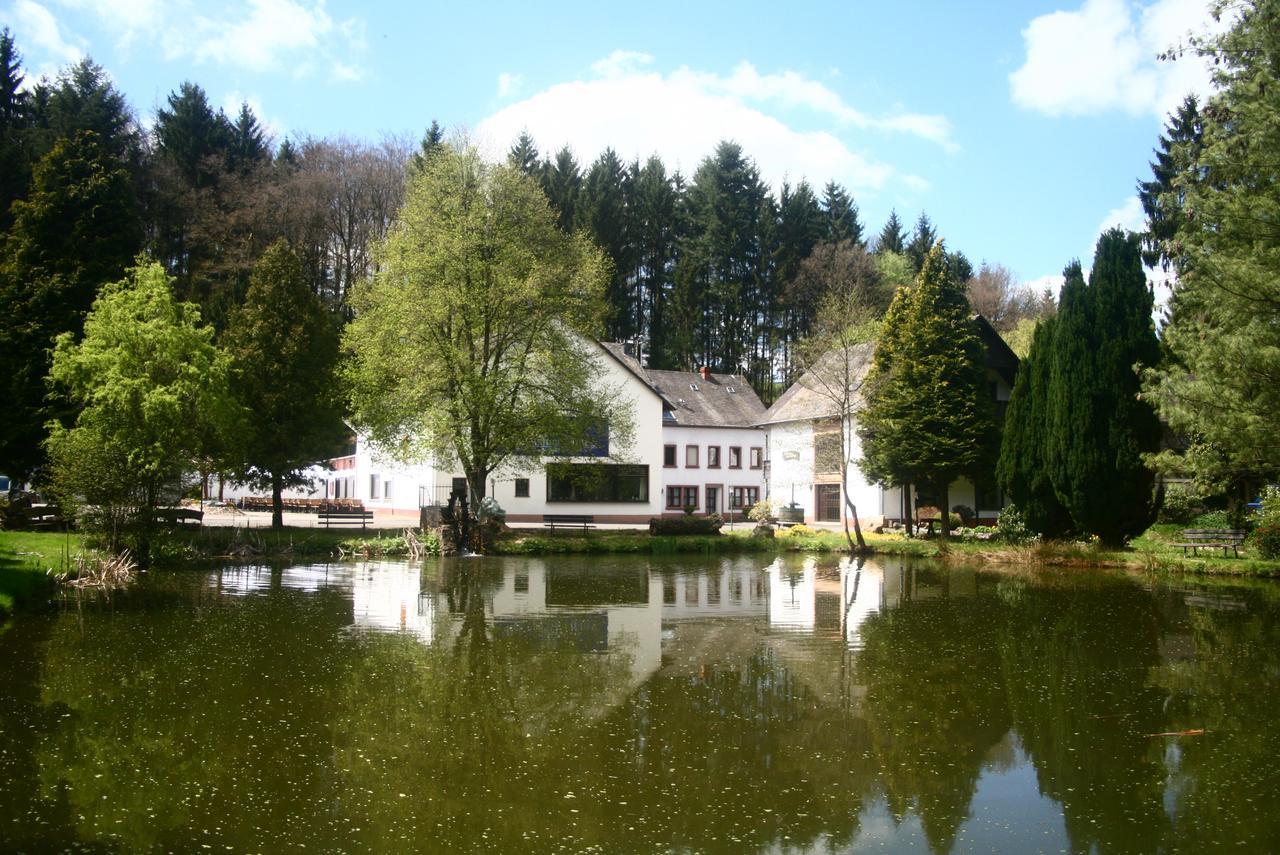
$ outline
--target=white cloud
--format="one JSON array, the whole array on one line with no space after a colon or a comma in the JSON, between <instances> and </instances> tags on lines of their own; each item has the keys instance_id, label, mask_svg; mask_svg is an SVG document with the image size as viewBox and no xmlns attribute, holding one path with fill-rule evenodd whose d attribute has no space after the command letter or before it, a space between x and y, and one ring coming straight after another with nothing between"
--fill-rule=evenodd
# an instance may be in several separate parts
<instances>
[{"instance_id":1,"label":"white cloud","mask_svg":"<svg viewBox=\"0 0 1280 855\"><path fill-rule=\"evenodd\" d=\"M35 65L36 74L28 76L27 84L34 84L33 76L52 76L60 66L75 62L85 56L81 41L66 32L57 18L48 8L31 0L17 0L9 10L0 10L0 23L12 30L17 41L28 50L34 50L39 58Z\"/></svg>"},{"instance_id":2,"label":"white cloud","mask_svg":"<svg viewBox=\"0 0 1280 855\"><path fill-rule=\"evenodd\" d=\"M748 63L739 64L729 76L683 68L666 75L649 68L653 58L645 54L617 51L592 66L596 78L557 84L501 109L477 125L477 139L500 155L518 134L527 130L545 153L570 144L582 159L589 160L610 145L626 159L659 153L669 167L690 174L723 138L737 141L757 162L765 179L776 186L783 179L837 180L857 190L877 190L892 182L913 193L928 188L926 179L905 173L856 151L835 133L847 127L911 134L950 146L946 118L902 114L884 118L870 117L850 107L832 90L793 71L763 75ZM773 113L794 108L837 126L831 130L798 130Z\"/></svg>"},{"instance_id":3,"label":"white cloud","mask_svg":"<svg viewBox=\"0 0 1280 855\"><path fill-rule=\"evenodd\" d=\"M1099 224L1095 239L1109 229L1117 226L1128 231L1139 232L1144 230L1146 217L1139 198L1135 195L1129 197L1119 206L1107 212Z\"/></svg>"},{"instance_id":4,"label":"white cloud","mask_svg":"<svg viewBox=\"0 0 1280 855\"><path fill-rule=\"evenodd\" d=\"M1047 289L1053 294L1056 300L1060 293L1061 287L1064 281L1064 277L1060 274L1049 274L1022 283L1022 287L1036 294L1041 294Z\"/></svg>"},{"instance_id":5,"label":"white cloud","mask_svg":"<svg viewBox=\"0 0 1280 855\"><path fill-rule=\"evenodd\" d=\"M334 23L321 2L311 6L289 0L251 0L248 15L238 20L211 18L197 18L197 28L212 34L197 46L194 53L197 59L212 59L222 63L242 66L259 72L281 66L284 57L315 48L325 36L333 31Z\"/></svg>"},{"instance_id":6,"label":"white cloud","mask_svg":"<svg viewBox=\"0 0 1280 855\"><path fill-rule=\"evenodd\" d=\"M260 99L253 95L245 95L236 89L224 95L220 106L223 112L234 122L237 118L243 105L247 104L263 129L273 140L278 141L283 140L287 133L287 128L279 117L268 117L265 113Z\"/></svg>"},{"instance_id":7,"label":"white cloud","mask_svg":"<svg viewBox=\"0 0 1280 855\"><path fill-rule=\"evenodd\" d=\"M150 39L160 35L166 22L166 4L161 0L58 0L61 4L81 12L94 12L116 37L118 49L128 50L140 39Z\"/></svg>"},{"instance_id":8,"label":"white cloud","mask_svg":"<svg viewBox=\"0 0 1280 855\"><path fill-rule=\"evenodd\" d=\"M1211 88L1209 67L1201 58L1188 54L1174 62L1158 61L1158 54L1185 41L1190 33L1206 33L1212 25L1207 0L1157 0L1147 5L1137 5L1126 0L1088 0L1076 11L1057 11L1033 19L1022 33L1026 49L1025 63L1009 76L1012 99L1018 106L1052 116L1086 115L1118 110L1134 115L1153 113L1163 118L1190 92L1205 96Z\"/></svg>"},{"instance_id":9,"label":"white cloud","mask_svg":"<svg viewBox=\"0 0 1280 855\"><path fill-rule=\"evenodd\" d=\"M523 76L519 74L506 72L503 72L498 75L497 84L497 94L500 99L504 99L516 95L522 90L524 82Z\"/></svg>"}]
</instances>

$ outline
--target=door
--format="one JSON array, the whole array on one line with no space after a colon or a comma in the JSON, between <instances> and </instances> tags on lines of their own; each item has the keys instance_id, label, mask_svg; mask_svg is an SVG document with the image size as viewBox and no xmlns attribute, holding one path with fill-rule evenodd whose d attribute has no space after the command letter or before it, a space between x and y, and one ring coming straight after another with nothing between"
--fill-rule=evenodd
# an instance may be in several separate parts
<instances>
[{"instance_id":1,"label":"door","mask_svg":"<svg viewBox=\"0 0 1280 855\"><path fill-rule=\"evenodd\" d=\"M719 485L707 485L705 488L705 513L708 514L718 513L720 509L720 504L719 497L721 489Z\"/></svg>"},{"instance_id":2,"label":"door","mask_svg":"<svg viewBox=\"0 0 1280 855\"><path fill-rule=\"evenodd\" d=\"M840 511L841 500L840 495L841 488L839 484L821 484L816 486L816 493L815 520L825 522L839 522L841 518Z\"/></svg>"}]
</instances>

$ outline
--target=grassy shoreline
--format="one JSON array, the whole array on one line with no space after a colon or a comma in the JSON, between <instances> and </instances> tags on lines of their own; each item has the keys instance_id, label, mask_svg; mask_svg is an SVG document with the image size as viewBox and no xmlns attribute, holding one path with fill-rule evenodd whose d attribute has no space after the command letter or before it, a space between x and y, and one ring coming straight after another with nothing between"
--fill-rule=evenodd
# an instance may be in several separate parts
<instances>
[{"instance_id":1,"label":"grassy shoreline","mask_svg":"<svg viewBox=\"0 0 1280 855\"><path fill-rule=\"evenodd\" d=\"M918 557L944 561L1018 566L1109 567L1177 575L1196 574L1273 578L1280 577L1280 562L1258 558L1251 548L1244 548L1240 559L1212 556L1186 557L1176 545L1179 527L1156 525L1123 550L1106 550L1094 544L1053 542L1023 546L994 543L908 539L898 535L865 535L870 554ZM823 531L757 539L746 530L710 535L652 536L646 531L545 532L534 528L509 531L493 545L492 555L614 554L774 554L784 552L843 552L847 543L842 533ZM208 528L169 534L155 544L155 562L160 566L180 561L364 558L408 554L399 531L360 532L288 527L280 530ZM47 571L65 569L69 560L86 547L83 536L73 533L0 531L0 615L48 601L55 586Z\"/></svg>"}]
</instances>

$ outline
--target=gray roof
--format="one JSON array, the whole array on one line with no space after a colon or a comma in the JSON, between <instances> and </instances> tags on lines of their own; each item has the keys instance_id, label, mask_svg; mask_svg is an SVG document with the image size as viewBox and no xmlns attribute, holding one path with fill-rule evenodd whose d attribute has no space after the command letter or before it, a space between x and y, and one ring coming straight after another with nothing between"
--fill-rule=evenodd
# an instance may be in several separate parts
<instances>
[{"instance_id":1,"label":"gray roof","mask_svg":"<svg viewBox=\"0 0 1280 855\"><path fill-rule=\"evenodd\" d=\"M760 420L760 424L768 424L836 417L839 413L838 399L840 386L848 379L853 405L858 406L861 401L862 385L870 368L875 344L865 343L853 346L843 351L833 350L828 352L777 399ZM842 355L848 362L842 367Z\"/></svg>"},{"instance_id":2,"label":"gray roof","mask_svg":"<svg viewBox=\"0 0 1280 855\"><path fill-rule=\"evenodd\" d=\"M647 369L621 344L601 342L601 346L613 357L644 382L664 400L664 424L676 426L731 427L751 427L760 424L766 409L743 375L712 374L705 381L699 372L689 372Z\"/></svg>"}]
</instances>

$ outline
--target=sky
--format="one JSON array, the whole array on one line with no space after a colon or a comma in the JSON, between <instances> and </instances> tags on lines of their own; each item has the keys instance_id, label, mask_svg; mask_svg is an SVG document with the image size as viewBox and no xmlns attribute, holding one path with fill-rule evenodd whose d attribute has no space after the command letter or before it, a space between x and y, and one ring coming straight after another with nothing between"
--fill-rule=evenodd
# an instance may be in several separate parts
<instances>
[{"instance_id":1,"label":"sky","mask_svg":"<svg viewBox=\"0 0 1280 855\"><path fill-rule=\"evenodd\" d=\"M0 25L10 28L32 79L87 56L104 66L148 126L170 92L189 79L231 115L247 102L277 138L338 135L375 140L388 133L419 139L433 118L500 158L521 130L529 131L545 155L567 143L585 164L610 145L627 160L656 154L689 177L721 138L738 142L774 188L807 179L818 191L830 179L846 185L873 235L894 209L908 227L925 210L951 248L973 260L1004 264L1027 284L1055 286L1066 263L1078 257L1088 267L1097 236L1108 226L1142 227L1134 183L1150 176L1149 162L1168 113L1190 92L1211 92L1209 69L1195 56L1162 62L1157 55L1212 27L1207 0L989 0L983 3L931 2L651 2L616 7L596 2L467 4L378 0L0 0Z\"/></svg>"}]
</instances>

